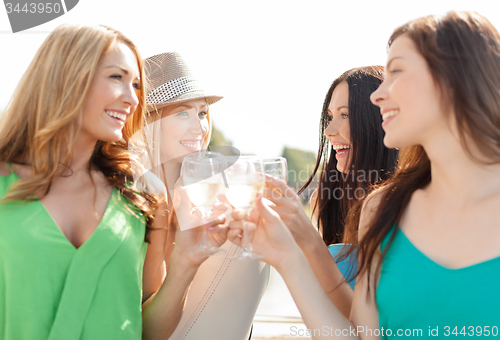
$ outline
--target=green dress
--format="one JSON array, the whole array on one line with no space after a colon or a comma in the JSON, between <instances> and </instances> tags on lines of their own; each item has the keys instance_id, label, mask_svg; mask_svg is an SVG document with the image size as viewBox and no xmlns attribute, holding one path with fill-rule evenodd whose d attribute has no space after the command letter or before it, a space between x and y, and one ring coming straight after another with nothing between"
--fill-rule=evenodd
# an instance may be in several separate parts
<instances>
[{"instance_id":1,"label":"green dress","mask_svg":"<svg viewBox=\"0 0 500 340\"><path fill-rule=\"evenodd\" d=\"M141 339L142 327L141 305L142 299L142 270L147 246L144 241L145 229L144 217L114 188L103 218L90 238L78 249L71 244L39 201L0 203L0 340L57 340L98 339L115 340ZM12 172L6 176L0 176L0 198L5 196L10 185L20 179Z\"/></svg>"},{"instance_id":2,"label":"green dress","mask_svg":"<svg viewBox=\"0 0 500 340\"><path fill-rule=\"evenodd\" d=\"M413 338L449 339L453 338L500 337L500 295L498 291L500 287L500 257L459 269L450 269L439 265L417 249L406 237L399 228L383 262L376 298L379 315L379 327L384 329L383 340L400 337ZM382 241L381 250L386 247L392 231Z\"/></svg>"}]
</instances>

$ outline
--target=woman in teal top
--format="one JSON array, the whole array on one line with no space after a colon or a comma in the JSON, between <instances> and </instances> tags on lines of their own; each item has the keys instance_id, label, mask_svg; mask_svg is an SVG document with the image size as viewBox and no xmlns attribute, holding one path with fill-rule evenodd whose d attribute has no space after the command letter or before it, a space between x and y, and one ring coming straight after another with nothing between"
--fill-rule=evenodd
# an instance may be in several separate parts
<instances>
[{"instance_id":1,"label":"woman in teal top","mask_svg":"<svg viewBox=\"0 0 500 340\"><path fill-rule=\"evenodd\" d=\"M313 339L344 337L374 339L399 337L432 338L499 336L500 320L500 295L496 293L500 268L500 122L500 35L487 19L474 12L451 12L443 16L430 16L414 20L396 29L390 39L385 81L371 96L372 103L380 107L385 134L384 143L387 147L401 149L398 167L394 177L365 199L360 214L350 213L350 223L359 224L359 267L350 318L345 318L328 299L291 234L276 213L259 201L251 222L245 221L240 212L235 212L228 237L238 244L243 224L255 230L253 236L254 251L265 256L264 260L275 266L287 283Z\"/></svg>"},{"instance_id":2,"label":"woman in teal top","mask_svg":"<svg viewBox=\"0 0 500 340\"><path fill-rule=\"evenodd\" d=\"M176 244L170 259L168 277L164 280L165 271L164 254L166 221L164 198L138 192L133 186L134 171L141 170L128 150L131 136L142 129L144 121L144 81L142 60L135 45L121 33L105 26L63 26L55 29L43 43L22 78L9 105L0 120L0 301L0 338L5 340L36 339L66 340L71 339L165 339L170 335L179 321L187 288L204 258L183 252L198 242L196 233L177 233ZM190 214L190 208L179 209L178 214Z\"/></svg>"}]
</instances>

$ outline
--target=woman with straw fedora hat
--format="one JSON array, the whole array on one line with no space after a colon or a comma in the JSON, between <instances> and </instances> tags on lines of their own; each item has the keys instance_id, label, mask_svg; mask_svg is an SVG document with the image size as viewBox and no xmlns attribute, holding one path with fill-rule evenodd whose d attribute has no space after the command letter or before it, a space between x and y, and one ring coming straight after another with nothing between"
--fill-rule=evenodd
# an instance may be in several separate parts
<instances>
[{"instance_id":1,"label":"woman with straw fedora hat","mask_svg":"<svg viewBox=\"0 0 500 340\"><path fill-rule=\"evenodd\" d=\"M149 86L146 99L148 111L147 115L148 125L145 132L149 147L148 154L151 170L163 183L169 193L173 192L174 185L179 179L183 157L191 153L206 149L211 136L211 119L208 108L223 97L205 91L199 81L194 78L182 56L178 53L170 52L156 55L145 60L145 70ZM182 317L179 324L170 339L248 339L251 332L252 321L269 279L269 266L259 261L232 261L228 259L238 252L238 247L227 241L220 247L227 251L224 255L209 257L199 268L190 288ZM165 253L167 264L169 255L173 248L173 240L175 228L170 227Z\"/></svg>"}]
</instances>

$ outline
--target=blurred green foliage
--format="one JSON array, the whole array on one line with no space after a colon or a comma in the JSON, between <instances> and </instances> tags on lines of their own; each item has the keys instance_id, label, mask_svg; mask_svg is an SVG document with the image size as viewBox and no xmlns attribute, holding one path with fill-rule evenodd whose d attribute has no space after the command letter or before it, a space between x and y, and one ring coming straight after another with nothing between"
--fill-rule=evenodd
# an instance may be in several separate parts
<instances>
[{"instance_id":1,"label":"blurred green foliage","mask_svg":"<svg viewBox=\"0 0 500 340\"><path fill-rule=\"evenodd\" d=\"M284 146L281 156L287 159L288 167L288 184L293 187L298 189L308 180L313 171L316 160L316 153L286 146Z\"/></svg>"}]
</instances>

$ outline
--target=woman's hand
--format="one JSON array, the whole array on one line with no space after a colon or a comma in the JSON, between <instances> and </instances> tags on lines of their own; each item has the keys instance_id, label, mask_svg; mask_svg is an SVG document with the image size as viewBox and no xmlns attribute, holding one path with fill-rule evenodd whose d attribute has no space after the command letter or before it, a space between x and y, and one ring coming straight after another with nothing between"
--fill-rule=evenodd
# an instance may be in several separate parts
<instances>
[{"instance_id":1,"label":"woman's hand","mask_svg":"<svg viewBox=\"0 0 500 340\"><path fill-rule=\"evenodd\" d=\"M298 195L284 183L269 176L266 176L266 182L265 197L271 201L275 205L272 209L279 214L302 250L315 274L330 299L345 316L349 317L353 291L345 281L334 260L330 254L320 234L314 227L303 209Z\"/></svg>"},{"instance_id":2,"label":"woman's hand","mask_svg":"<svg viewBox=\"0 0 500 340\"><path fill-rule=\"evenodd\" d=\"M262 260L273 266L277 267L288 254L295 251L301 252L294 240L292 235L277 213L262 202L262 197L260 193L256 200L256 206L248 217L242 210L235 210L232 214L233 221L229 223L228 239L237 245L241 247L242 240L240 235L242 235L244 226L246 227L254 252L265 257Z\"/></svg>"},{"instance_id":3,"label":"woman's hand","mask_svg":"<svg viewBox=\"0 0 500 340\"><path fill-rule=\"evenodd\" d=\"M208 257L198 252L185 251L188 249L199 247L205 230L208 230L209 234L208 241L215 247L219 247L226 241L228 229L222 226L225 222L226 217L224 214L228 208L227 204L219 202L215 204L209 217L204 219L211 221L203 224L204 220L200 211L193 206L184 188L180 187L174 189L173 203L175 215L177 219L176 227L175 246L175 250L189 261L194 266L198 266Z\"/></svg>"},{"instance_id":4,"label":"woman's hand","mask_svg":"<svg viewBox=\"0 0 500 340\"><path fill-rule=\"evenodd\" d=\"M275 204L272 208L281 218L282 220L291 232L298 245L303 249L312 244L310 240L314 240L318 241L321 237L302 207L299 196L289 187L285 183L270 176L266 175L266 189L264 189L263 196Z\"/></svg>"}]
</instances>

